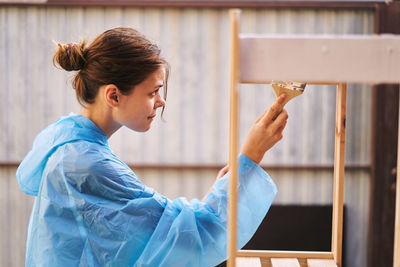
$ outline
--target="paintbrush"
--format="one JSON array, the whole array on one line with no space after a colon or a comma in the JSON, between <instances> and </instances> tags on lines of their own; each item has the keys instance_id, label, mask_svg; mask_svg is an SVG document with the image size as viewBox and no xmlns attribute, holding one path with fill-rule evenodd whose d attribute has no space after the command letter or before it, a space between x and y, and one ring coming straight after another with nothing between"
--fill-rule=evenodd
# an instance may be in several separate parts
<instances>
[{"instance_id":1,"label":"paintbrush","mask_svg":"<svg viewBox=\"0 0 400 267\"><path fill-rule=\"evenodd\" d=\"M284 105L290 100L295 97L303 93L306 85L306 83L294 82L290 82L272 81L271 85L277 97L284 93L286 94L286 97L284 101Z\"/></svg>"}]
</instances>

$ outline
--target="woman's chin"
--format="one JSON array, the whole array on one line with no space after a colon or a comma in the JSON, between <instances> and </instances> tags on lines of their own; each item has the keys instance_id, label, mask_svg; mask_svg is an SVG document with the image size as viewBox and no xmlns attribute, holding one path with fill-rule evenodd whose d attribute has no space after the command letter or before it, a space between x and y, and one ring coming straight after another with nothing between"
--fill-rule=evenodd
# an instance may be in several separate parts
<instances>
[{"instance_id":1,"label":"woman's chin","mask_svg":"<svg viewBox=\"0 0 400 267\"><path fill-rule=\"evenodd\" d=\"M146 131L150 130L151 127L151 123L147 124L149 125L133 126L127 126L127 125L125 126L132 130L138 132L148 132Z\"/></svg>"}]
</instances>

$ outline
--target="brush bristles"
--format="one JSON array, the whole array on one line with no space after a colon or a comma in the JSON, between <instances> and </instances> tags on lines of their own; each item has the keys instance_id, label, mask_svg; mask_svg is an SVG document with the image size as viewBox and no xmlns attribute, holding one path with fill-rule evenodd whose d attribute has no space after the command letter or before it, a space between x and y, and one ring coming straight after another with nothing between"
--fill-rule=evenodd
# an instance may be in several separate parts
<instances>
[{"instance_id":1,"label":"brush bristles","mask_svg":"<svg viewBox=\"0 0 400 267\"><path fill-rule=\"evenodd\" d=\"M306 83L294 82L289 82L273 81L272 84L277 86L291 90L301 91L300 92L302 93L305 89Z\"/></svg>"}]
</instances>

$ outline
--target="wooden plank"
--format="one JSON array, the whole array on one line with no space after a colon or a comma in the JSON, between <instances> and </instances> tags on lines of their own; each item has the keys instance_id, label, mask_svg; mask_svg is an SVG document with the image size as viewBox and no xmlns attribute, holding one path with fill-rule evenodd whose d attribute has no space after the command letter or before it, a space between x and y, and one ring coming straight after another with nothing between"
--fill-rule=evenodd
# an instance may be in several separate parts
<instances>
[{"instance_id":1,"label":"wooden plank","mask_svg":"<svg viewBox=\"0 0 400 267\"><path fill-rule=\"evenodd\" d=\"M126 163L131 169L136 170L153 170L153 169L169 171L172 170L194 170L198 171L205 170L218 170L222 169L226 165L217 163L215 164L184 164L154 163ZM267 164L263 164L259 166L264 169L271 170L289 170L302 171L300 170L309 171L316 171L333 170L334 166L330 164ZM345 167L346 170L351 171L370 171L371 167L369 164L360 164L356 163L354 164L347 164ZM0 161L0 167L18 167L21 163L21 161Z\"/></svg>"},{"instance_id":2,"label":"wooden plank","mask_svg":"<svg viewBox=\"0 0 400 267\"><path fill-rule=\"evenodd\" d=\"M271 258L271 261L272 267L300 267L300 264L298 260L294 258Z\"/></svg>"},{"instance_id":3,"label":"wooden plank","mask_svg":"<svg viewBox=\"0 0 400 267\"><path fill-rule=\"evenodd\" d=\"M324 252L296 251L281 251L275 250L277 251L271 250L240 250L237 252L237 256L242 257L254 257L281 258L299 258L297 259L303 258L326 259L333 259L333 253L331 252Z\"/></svg>"},{"instance_id":4,"label":"wooden plank","mask_svg":"<svg viewBox=\"0 0 400 267\"><path fill-rule=\"evenodd\" d=\"M229 164L231 173L229 181L229 195L228 206L229 210L228 217L228 254L227 267L235 267L235 260L237 248L237 200L238 168L237 160L238 152L238 96L239 98L238 92L239 76L238 72L239 68L239 41L238 36L239 30L240 10L234 9L230 11L230 42L231 46L230 51L231 55L230 72L230 115L229 138Z\"/></svg>"},{"instance_id":5,"label":"wooden plank","mask_svg":"<svg viewBox=\"0 0 400 267\"><path fill-rule=\"evenodd\" d=\"M399 98L399 109L398 114L399 112L398 118L399 116L398 129L398 145L397 150L398 148L397 157L397 175L396 196L395 219L395 228L394 233L395 231L394 240L394 249L393 266L396 267L400 267L400 95Z\"/></svg>"},{"instance_id":6,"label":"wooden plank","mask_svg":"<svg viewBox=\"0 0 400 267\"><path fill-rule=\"evenodd\" d=\"M254 257L237 257L236 260L236 266L239 267L262 267L260 258Z\"/></svg>"},{"instance_id":7,"label":"wooden plank","mask_svg":"<svg viewBox=\"0 0 400 267\"><path fill-rule=\"evenodd\" d=\"M311 8L315 9L328 8L332 9L343 8L351 8L374 9L376 6L374 2L385 2L381 0L372 1L370 0L358 1L326 1L322 0L284 1L245 1L205 0L196 0L191 1L185 0L144 0L134 1L118 0L114 1L98 0L46 0L33 0L29 1L17 0L2 0L0 4L5 6L9 5L28 6L36 5L41 6L89 6L138 7L160 7L164 8L169 7L189 8L187 7L208 8L233 8L258 8L262 7L275 8Z\"/></svg>"},{"instance_id":8,"label":"wooden plank","mask_svg":"<svg viewBox=\"0 0 400 267\"><path fill-rule=\"evenodd\" d=\"M307 85L336 85L339 83L337 82L327 82L319 81L317 82L307 82ZM260 84L260 82L256 81L247 81L242 83L251 84ZM266 80L261 83L265 84L263 83L270 84L274 81L270 80Z\"/></svg>"},{"instance_id":9,"label":"wooden plank","mask_svg":"<svg viewBox=\"0 0 400 267\"><path fill-rule=\"evenodd\" d=\"M320 259L307 259L307 267L337 267L337 266L334 260Z\"/></svg>"},{"instance_id":10,"label":"wooden plank","mask_svg":"<svg viewBox=\"0 0 400 267\"><path fill-rule=\"evenodd\" d=\"M347 89L346 84L339 84L337 88L336 109L335 153L334 172L334 181L333 206L332 229L332 250L336 264L340 267L341 266L342 250L343 218L343 202L344 180L344 171L345 149L346 111L346 95Z\"/></svg>"},{"instance_id":11,"label":"wooden plank","mask_svg":"<svg viewBox=\"0 0 400 267\"><path fill-rule=\"evenodd\" d=\"M400 83L400 37L392 35L378 36L352 36L348 35L342 36L290 35L240 35L240 79L242 83L252 82L263 83L273 80L283 81L326 82L382 83ZM307 63L306 69L302 66Z\"/></svg>"}]
</instances>

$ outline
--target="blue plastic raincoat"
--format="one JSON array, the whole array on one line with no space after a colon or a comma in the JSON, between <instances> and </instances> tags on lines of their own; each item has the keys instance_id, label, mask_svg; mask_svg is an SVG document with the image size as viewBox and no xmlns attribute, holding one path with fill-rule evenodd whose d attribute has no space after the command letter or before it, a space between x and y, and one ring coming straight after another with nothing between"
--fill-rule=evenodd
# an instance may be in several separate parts
<instances>
[{"instance_id":1,"label":"blue plastic raincoat","mask_svg":"<svg viewBox=\"0 0 400 267\"><path fill-rule=\"evenodd\" d=\"M170 200L143 184L126 164L113 154L108 145L106 135L92 122L82 115L72 115L62 118L42 131L35 140L32 148L17 170L17 176L20 187L25 193L36 196L29 224L26 255L26 266L189 266L213 266L221 262L226 258L227 242L227 192L228 174L217 182L204 202L195 199L189 202L184 198ZM266 172L244 155L239 155L239 162L238 247L244 246L254 233L266 214L276 194L276 187Z\"/></svg>"}]
</instances>

